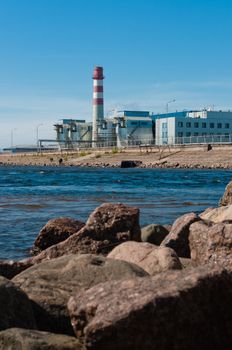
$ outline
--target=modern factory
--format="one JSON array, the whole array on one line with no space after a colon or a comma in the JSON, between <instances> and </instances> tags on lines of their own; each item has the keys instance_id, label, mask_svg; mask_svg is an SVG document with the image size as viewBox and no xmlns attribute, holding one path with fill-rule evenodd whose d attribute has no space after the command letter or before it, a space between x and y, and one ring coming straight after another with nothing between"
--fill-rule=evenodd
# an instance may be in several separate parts
<instances>
[{"instance_id":1,"label":"modern factory","mask_svg":"<svg viewBox=\"0 0 232 350\"><path fill-rule=\"evenodd\" d=\"M65 118L59 123L55 125L57 141L61 148L69 148L112 147L122 147L144 145L166 145L221 142L232 142L232 111L215 111L210 108L201 110L193 110L170 113L154 114L147 111L114 111L113 115L105 118L104 113L103 67L95 67L93 74L93 109L92 122L87 122L82 119L69 119Z\"/></svg>"}]
</instances>

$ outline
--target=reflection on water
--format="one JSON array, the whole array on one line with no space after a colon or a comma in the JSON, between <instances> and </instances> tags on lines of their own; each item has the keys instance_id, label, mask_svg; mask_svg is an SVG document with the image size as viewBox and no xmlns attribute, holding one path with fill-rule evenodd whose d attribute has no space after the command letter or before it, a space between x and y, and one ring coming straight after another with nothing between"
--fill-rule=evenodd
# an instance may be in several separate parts
<instances>
[{"instance_id":1,"label":"reflection on water","mask_svg":"<svg viewBox=\"0 0 232 350\"><path fill-rule=\"evenodd\" d=\"M200 212L208 207L217 206L218 201L224 191L225 186L231 179L232 171L220 170L141 169L100 169L65 167L60 168L12 167L0 167L0 258L21 258L27 256L28 251L40 229L49 219L61 216L69 216L85 221L92 210L104 202L121 202L140 207L140 221L142 226L151 223L172 223L178 216L191 211Z\"/></svg>"}]
</instances>

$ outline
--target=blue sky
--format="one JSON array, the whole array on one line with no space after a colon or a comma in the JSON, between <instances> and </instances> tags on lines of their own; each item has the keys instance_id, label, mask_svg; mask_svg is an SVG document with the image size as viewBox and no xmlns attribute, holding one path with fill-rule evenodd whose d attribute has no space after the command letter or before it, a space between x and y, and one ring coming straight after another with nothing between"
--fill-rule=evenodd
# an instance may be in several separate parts
<instances>
[{"instance_id":1,"label":"blue sky","mask_svg":"<svg viewBox=\"0 0 232 350\"><path fill-rule=\"evenodd\" d=\"M157 112L164 112L167 101L175 99L175 103L170 104L170 110L179 110L206 107L213 104L215 109L232 109L232 1L221 0L60 0L0 0L0 147L10 146L10 136L13 129L13 144L35 143L37 125L42 124L39 128L39 138L54 138L53 125L62 117L78 117L91 120L92 81L91 77L94 65L104 66L105 80L105 111L107 115L111 109L141 109Z\"/></svg>"}]
</instances>

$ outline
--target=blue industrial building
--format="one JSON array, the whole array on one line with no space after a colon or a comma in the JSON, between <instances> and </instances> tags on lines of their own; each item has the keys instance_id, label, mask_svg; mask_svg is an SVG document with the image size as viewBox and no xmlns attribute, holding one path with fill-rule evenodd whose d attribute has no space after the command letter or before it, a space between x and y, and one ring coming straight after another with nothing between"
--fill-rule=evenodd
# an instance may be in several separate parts
<instances>
[{"instance_id":1,"label":"blue industrial building","mask_svg":"<svg viewBox=\"0 0 232 350\"><path fill-rule=\"evenodd\" d=\"M164 145L186 144L195 143L228 142L232 142L232 111L216 111L204 109L202 110L187 110L168 113L156 114L152 114L148 111L115 111L111 117L105 118L98 127L98 147L111 146L124 147L143 144ZM55 127L57 134L57 140L61 146L70 148L81 147L92 147L92 123L77 119L63 119L61 124L56 124Z\"/></svg>"}]
</instances>

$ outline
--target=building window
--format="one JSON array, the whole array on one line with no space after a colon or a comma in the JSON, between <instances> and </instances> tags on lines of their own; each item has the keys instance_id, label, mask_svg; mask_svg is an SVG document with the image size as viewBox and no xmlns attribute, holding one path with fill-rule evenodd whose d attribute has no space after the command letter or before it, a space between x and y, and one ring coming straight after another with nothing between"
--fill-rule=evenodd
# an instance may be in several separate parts
<instances>
[{"instance_id":1,"label":"building window","mask_svg":"<svg viewBox=\"0 0 232 350\"><path fill-rule=\"evenodd\" d=\"M191 122L187 122L186 125L187 128L190 128L191 126Z\"/></svg>"},{"instance_id":2,"label":"building window","mask_svg":"<svg viewBox=\"0 0 232 350\"><path fill-rule=\"evenodd\" d=\"M204 132L203 131L202 136L206 136L208 134Z\"/></svg>"},{"instance_id":3,"label":"building window","mask_svg":"<svg viewBox=\"0 0 232 350\"><path fill-rule=\"evenodd\" d=\"M186 137L190 137L191 136L191 132L186 132Z\"/></svg>"},{"instance_id":4,"label":"building window","mask_svg":"<svg viewBox=\"0 0 232 350\"><path fill-rule=\"evenodd\" d=\"M178 137L183 137L183 132L178 132Z\"/></svg>"},{"instance_id":5,"label":"building window","mask_svg":"<svg viewBox=\"0 0 232 350\"><path fill-rule=\"evenodd\" d=\"M198 136L198 132L194 132L194 136Z\"/></svg>"},{"instance_id":6,"label":"building window","mask_svg":"<svg viewBox=\"0 0 232 350\"><path fill-rule=\"evenodd\" d=\"M229 129L230 126L229 123L225 123L225 128L228 129Z\"/></svg>"},{"instance_id":7,"label":"building window","mask_svg":"<svg viewBox=\"0 0 232 350\"><path fill-rule=\"evenodd\" d=\"M197 122L195 122L194 125L195 128L198 128L199 127L199 123Z\"/></svg>"},{"instance_id":8,"label":"building window","mask_svg":"<svg viewBox=\"0 0 232 350\"><path fill-rule=\"evenodd\" d=\"M206 122L203 122L202 124L202 128L206 128Z\"/></svg>"},{"instance_id":9,"label":"building window","mask_svg":"<svg viewBox=\"0 0 232 350\"><path fill-rule=\"evenodd\" d=\"M162 129L167 129L167 123L165 122L163 123L162 124Z\"/></svg>"},{"instance_id":10,"label":"building window","mask_svg":"<svg viewBox=\"0 0 232 350\"><path fill-rule=\"evenodd\" d=\"M214 123L210 123L210 128L214 128Z\"/></svg>"},{"instance_id":11,"label":"building window","mask_svg":"<svg viewBox=\"0 0 232 350\"><path fill-rule=\"evenodd\" d=\"M131 125L137 125L137 122L131 122Z\"/></svg>"},{"instance_id":12,"label":"building window","mask_svg":"<svg viewBox=\"0 0 232 350\"><path fill-rule=\"evenodd\" d=\"M178 127L183 127L183 122L178 122Z\"/></svg>"},{"instance_id":13,"label":"building window","mask_svg":"<svg viewBox=\"0 0 232 350\"><path fill-rule=\"evenodd\" d=\"M217 128L222 128L222 123L218 123L217 126Z\"/></svg>"}]
</instances>

